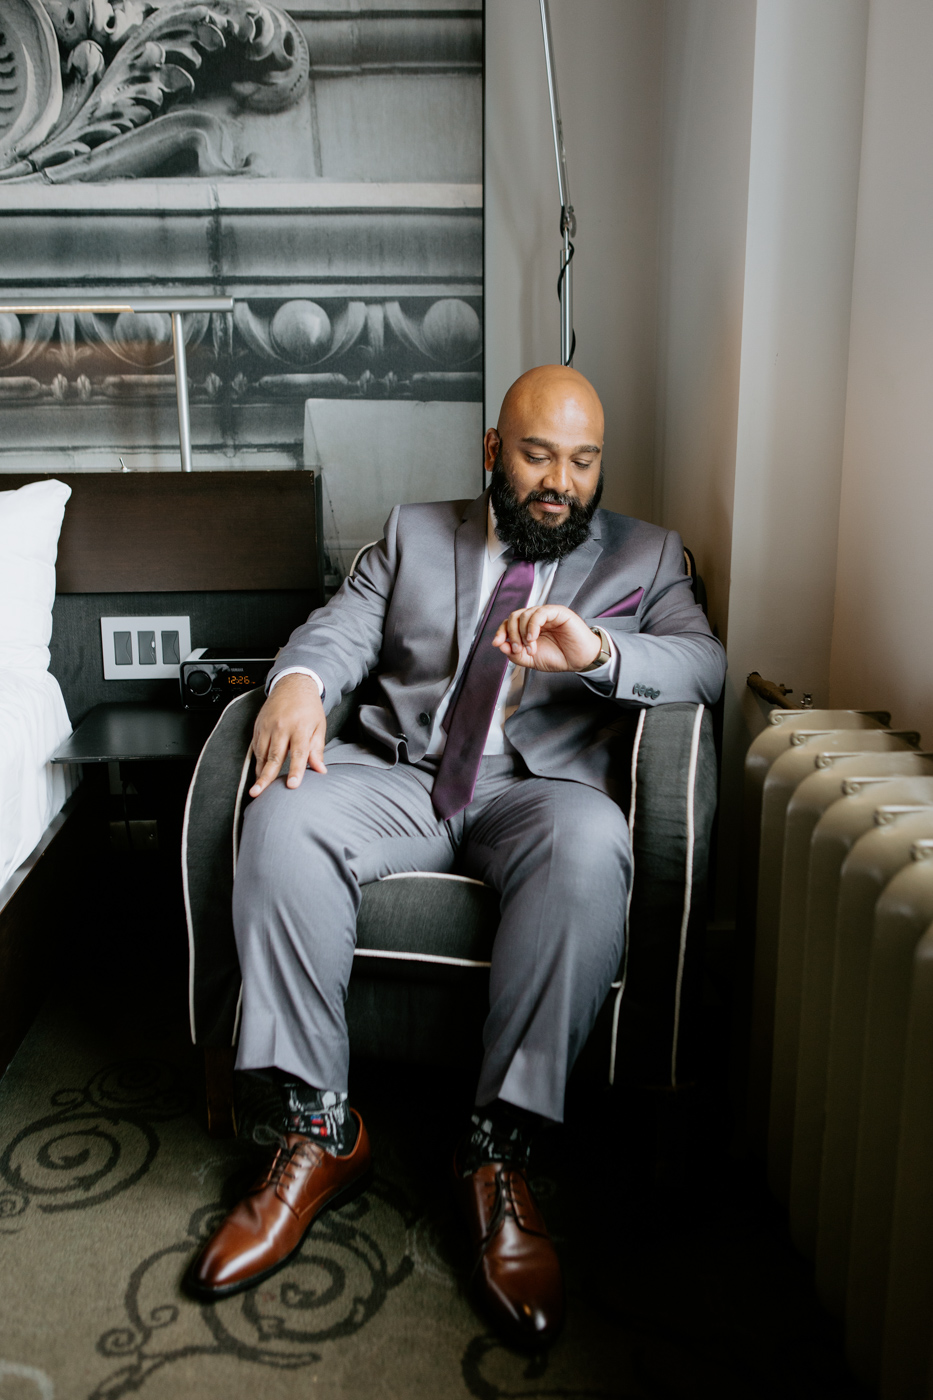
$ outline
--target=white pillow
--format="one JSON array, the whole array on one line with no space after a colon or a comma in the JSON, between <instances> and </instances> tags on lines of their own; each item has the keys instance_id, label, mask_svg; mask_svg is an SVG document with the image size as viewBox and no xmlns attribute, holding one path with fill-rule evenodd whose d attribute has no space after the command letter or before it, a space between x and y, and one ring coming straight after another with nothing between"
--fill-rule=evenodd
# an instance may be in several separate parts
<instances>
[{"instance_id":1,"label":"white pillow","mask_svg":"<svg viewBox=\"0 0 933 1400\"><path fill-rule=\"evenodd\" d=\"M58 480L49 479L28 484L16 490L0 491L0 671L14 668L38 671L48 670L50 657L48 647L52 629L52 610L55 594L55 562L65 506L72 489Z\"/></svg>"}]
</instances>

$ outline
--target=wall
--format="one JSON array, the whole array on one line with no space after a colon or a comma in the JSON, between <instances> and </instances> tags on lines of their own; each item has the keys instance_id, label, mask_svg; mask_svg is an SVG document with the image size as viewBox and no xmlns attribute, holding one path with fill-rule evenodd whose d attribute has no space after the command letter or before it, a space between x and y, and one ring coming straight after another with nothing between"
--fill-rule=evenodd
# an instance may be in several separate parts
<instances>
[{"instance_id":1,"label":"wall","mask_svg":"<svg viewBox=\"0 0 933 1400\"><path fill-rule=\"evenodd\" d=\"M719 887L719 909L728 914L734 887L742 768L747 745L763 723L763 708L744 684L750 670L793 687L795 704L808 692L818 706L827 704L839 507L868 10L867 0L758 0L754 49L747 208L738 374L731 540L717 538L715 556L727 543L728 603L723 629L730 666L725 698ZM716 593L713 616L722 619L722 596Z\"/></svg>"},{"instance_id":2,"label":"wall","mask_svg":"<svg viewBox=\"0 0 933 1400\"><path fill-rule=\"evenodd\" d=\"M650 515L654 451L658 169L660 135L663 10L654 0L551 0L551 18L571 194L578 218L574 272L574 316L578 350L573 364L594 382L606 408L606 506L639 516ZM486 421L494 425L503 393L518 375L536 364L559 361L559 307L556 292L560 246L558 193L538 0L499 0L486 6L486 206L485 211L486 361Z\"/></svg>"},{"instance_id":3,"label":"wall","mask_svg":"<svg viewBox=\"0 0 933 1400\"><path fill-rule=\"evenodd\" d=\"M830 691L832 704L890 707L898 724L920 728L928 746L933 739L933 592L928 579L933 501L933 281L930 252L933 245L933 84L933 12L927 0L873 0L870 20L854 282Z\"/></svg>"},{"instance_id":4,"label":"wall","mask_svg":"<svg viewBox=\"0 0 933 1400\"><path fill-rule=\"evenodd\" d=\"M777 679L788 677L797 697L806 689L820 705L827 700L844 423L868 7L867 0L824 0L818 7L805 0L759 0L755 67L735 495L728 632L730 657L741 681L752 666Z\"/></svg>"},{"instance_id":5,"label":"wall","mask_svg":"<svg viewBox=\"0 0 933 1400\"><path fill-rule=\"evenodd\" d=\"M725 636L728 620L729 576L743 308L756 7L747 0L669 0L665 7L664 125L660 249L657 464L652 519L678 531L696 556L709 593L712 620Z\"/></svg>"}]
</instances>

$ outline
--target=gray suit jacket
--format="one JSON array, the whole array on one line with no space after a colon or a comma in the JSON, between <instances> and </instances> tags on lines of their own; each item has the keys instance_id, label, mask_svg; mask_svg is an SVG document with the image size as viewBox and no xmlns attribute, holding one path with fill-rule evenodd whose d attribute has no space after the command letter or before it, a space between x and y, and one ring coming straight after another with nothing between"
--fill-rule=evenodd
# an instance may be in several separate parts
<instances>
[{"instance_id":1,"label":"gray suit jacket","mask_svg":"<svg viewBox=\"0 0 933 1400\"><path fill-rule=\"evenodd\" d=\"M388 517L384 539L373 547L330 602L295 630L277 658L269 679L292 665L316 670L325 683L325 711L372 673L375 684L374 703L361 705L359 723L364 745L329 744L326 758L386 765L424 758L437 708L474 636L485 546L488 495L474 500L397 506ZM521 705L506 723L506 735L534 774L583 782L617 796L619 759L629 745L632 715L645 705L675 701L716 702L726 673L724 652L692 595L678 534L601 509L593 518L589 539L559 563L547 602L569 606L591 624L598 621L612 636L620 654L619 682L614 697L597 694L576 674L527 673ZM610 615L612 608L643 591L633 616Z\"/></svg>"}]
</instances>

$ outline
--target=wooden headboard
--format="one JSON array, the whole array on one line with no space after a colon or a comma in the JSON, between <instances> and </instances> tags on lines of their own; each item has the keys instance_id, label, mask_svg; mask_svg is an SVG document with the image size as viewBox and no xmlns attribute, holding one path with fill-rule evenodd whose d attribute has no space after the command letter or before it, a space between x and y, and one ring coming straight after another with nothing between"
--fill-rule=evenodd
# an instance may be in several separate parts
<instances>
[{"instance_id":1,"label":"wooden headboard","mask_svg":"<svg viewBox=\"0 0 933 1400\"><path fill-rule=\"evenodd\" d=\"M0 490L15 489L32 481L54 478L72 487L59 543L56 589L58 593L322 589L321 552L318 539L320 482L315 473L294 471L224 471L188 473L152 473L0 474Z\"/></svg>"},{"instance_id":2,"label":"wooden headboard","mask_svg":"<svg viewBox=\"0 0 933 1400\"><path fill-rule=\"evenodd\" d=\"M174 681L104 681L99 626L100 616L189 615L193 646L212 645L263 648L273 654L295 626L324 601L319 476L307 471L224 471L185 473L94 473L0 474L0 491L52 476L72 487L60 538L50 668L62 687L73 725L94 705L105 701L143 700L171 705L179 699Z\"/></svg>"}]
</instances>

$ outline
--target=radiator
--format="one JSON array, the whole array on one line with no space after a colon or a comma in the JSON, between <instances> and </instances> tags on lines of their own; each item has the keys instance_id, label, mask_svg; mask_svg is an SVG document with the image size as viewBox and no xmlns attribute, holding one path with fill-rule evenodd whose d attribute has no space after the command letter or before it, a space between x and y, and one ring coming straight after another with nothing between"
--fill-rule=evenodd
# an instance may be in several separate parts
<instances>
[{"instance_id":1,"label":"radiator","mask_svg":"<svg viewBox=\"0 0 933 1400\"><path fill-rule=\"evenodd\" d=\"M911 850L911 862L889 882L876 906L868 959L862 1084L852 1208L845 1314L847 1355L855 1376L877 1384L885 1351L889 1354L887 1393L922 1396L927 1386L933 1316L933 1219L929 1218L933 1159L917 1162L912 1140L916 1132L914 1112L924 1127L933 1116L927 1075L927 1096L907 1109L907 1133L901 1130L908 1060L914 1076L933 1027L929 1003L918 1005L920 1042L909 1048L909 1027L916 955L933 919L933 839L923 837ZM924 1252L914 1263L910 1260L918 1244ZM896 1212L900 1218L898 1231L893 1228ZM899 1170L903 1167L897 1204Z\"/></svg>"},{"instance_id":2,"label":"radiator","mask_svg":"<svg viewBox=\"0 0 933 1400\"><path fill-rule=\"evenodd\" d=\"M743 928L755 928L755 952L749 1061L748 1134L755 1149L764 1152L768 1133L768 1105L771 1077L774 1004L777 968L779 899L783 850L783 825L787 802L797 783L814 770L819 752L878 748L907 748L906 740L877 737L891 732L883 729L880 715L841 711L773 711L769 726L753 741L746 759L743 810L744 849L741 861L740 918Z\"/></svg>"},{"instance_id":3,"label":"radiator","mask_svg":"<svg viewBox=\"0 0 933 1400\"><path fill-rule=\"evenodd\" d=\"M868 805L880 801L874 819L881 823L855 841L841 871L835 939L826 1079L826 1102L815 1258L817 1291L824 1305L841 1317L845 1313L856 1155L863 1079L868 962L875 906L886 884L910 858L910 848L916 840L933 836L933 778L892 782L854 800ZM918 813L916 804L922 801L925 788L927 809ZM892 788L906 788L909 783L914 792L891 793Z\"/></svg>"},{"instance_id":4,"label":"radiator","mask_svg":"<svg viewBox=\"0 0 933 1400\"><path fill-rule=\"evenodd\" d=\"M919 931L933 904L933 863L931 859L900 873L879 902L879 926L893 929L898 940L903 935L909 955L909 986L899 990L907 1002L899 1124L894 1171L889 1260L882 1343L881 1400L926 1400L931 1388L931 1335L933 1331L933 1144L933 1034L933 925ZM929 856L929 847L917 853ZM908 949L915 938L913 955Z\"/></svg>"},{"instance_id":5,"label":"radiator","mask_svg":"<svg viewBox=\"0 0 933 1400\"><path fill-rule=\"evenodd\" d=\"M845 761L850 771L844 775L836 769L839 780L834 802L828 802L810 832L801 878L806 880L805 913L796 931L800 947L793 959L793 969L785 964L786 977L781 989L781 1046L776 1050L771 1175L783 1172L787 1158L786 1125L791 1122L789 1201L791 1231L796 1248L812 1259L815 1255L825 1113L830 1020L836 940L836 918L842 866L855 840L873 825L876 806L882 801L899 801L909 789L898 786L912 767L920 775L933 775L933 760L925 754L891 753ZM792 982L791 971L797 971L798 981ZM796 1039L791 1032L796 1021Z\"/></svg>"},{"instance_id":6,"label":"radiator","mask_svg":"<svg viewBox=\"0 0 933 1400\"><path fill-rule=\"evenodd\" d=\"M822 891L818 875L811 889L810 857L815 831L825 813L847 793L854 793L899 777L933 777L933 757L906 748L897 752L823 753L817 760L817 769L798 785L787 804L780 895L768 1149L769 1184L780 1200L790 1203L792 1227L796 1246L812 1257L815 1240L812 1221L807 1225L803 1209L804 1181L793 1178L795 1133L803 1140L812 1129L806 1117L797 1129L799 1059L810 1062L818 1059L826 1021L815 1016L811 1006L805 1022L802 1011L803 988L814 981L816 952L808 940L808 911L812 902L816 914Z\"/></svg>"},{"instance_id":7,"label":"radiator","mask_svg":"<svg viewBox=\"0 0 933 1400\"><path fill-rule=\"evenodd\" d=\"M815 712L786 714L752 746L746 770L746 815L756 821L757 854L746 830L744 910L755 910L754 1016L749 1100L753 1142L767 1157L769 1183L788 1208L794 1242L814 1262L817 1290L825 1306L844 1319L848 1365L863 1384L881 1389L882 1400L933 1400L933 755L918 752L919 735L882 728L878 716Z\"/></svg>"}]
</instances>

